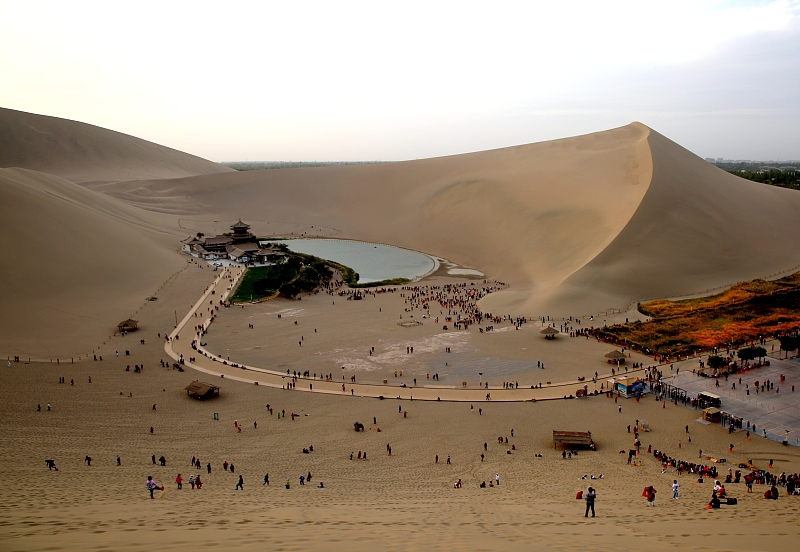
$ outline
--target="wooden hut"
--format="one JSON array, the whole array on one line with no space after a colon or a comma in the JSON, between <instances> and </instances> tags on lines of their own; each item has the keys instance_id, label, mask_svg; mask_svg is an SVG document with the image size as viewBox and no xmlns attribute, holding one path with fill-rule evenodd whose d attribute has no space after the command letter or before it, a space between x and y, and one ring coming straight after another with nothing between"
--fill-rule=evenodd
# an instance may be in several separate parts
<instances>
[{"instance_id":1,"label":"wooden hut","mask_svg":"<svg viewBox=\"0 0 800 552\"><path fill-rule=\"evenodd\" d=\"M714 407L705 408L702 412L702 420L712 423L719 423L721 419L721 409Z\"/></svg>"},{"instance_id":2,"label":"wooden hut","mask_svg":"<svg viewBox=\"0 0 800 552\"><path fill-rule=\"evenodd\" d=\"M195 380L185 388L189 396L201 400L209 398L219 397L220 390L219 387L206 383Z\"/></svg>"},{"instance_id":3,"label":"wooden hut","mask_svg":"<svg viewBox=\"0 0 800 552\"><path fill-rule=\"evenodd\" d=\"M627 358L625 354L620 351L615 350L606 354L605 357L610 360L607 362L612 362L618 365L625 362L626 358Z\"/></svg>"},{"instance_id":4,"label":"wooden hut","mask_svg":"<svg viewBox=\"0 0 800 552\"><path fill-rule=\"evenodd\" d=\"M571 447L585 447L594 449L594 445L591 432L584 432L562 431L553 430L553 434L554 448L558 448L559 445L565 445Z\"/></svg>"},{"instance_id":5,"label":"wooden hut","mask_svg":"<svg viewBox=\"0 0 800 552\"><path fill-rule=\"evenodd\" d=\"M130 332L138 330L138 321L132 319L128 319L118 324L118 330L120 333L125 332Z\"/></svg>"}]
</instances>

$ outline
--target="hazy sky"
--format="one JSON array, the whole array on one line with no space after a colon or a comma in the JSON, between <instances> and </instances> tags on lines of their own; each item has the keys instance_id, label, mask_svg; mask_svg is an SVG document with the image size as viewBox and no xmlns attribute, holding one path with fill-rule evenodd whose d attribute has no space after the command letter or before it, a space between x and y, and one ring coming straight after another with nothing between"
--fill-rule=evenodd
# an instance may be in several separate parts
<instances>
[{"instance_id":1,"label":"hazy sky","mask_svg":"<svg viewBox=\"0 0 800 552\"><path fill-rule=\"evenodd\" d=\"M0 1L0 106L78 120L117 130L215 160L396 160L460 153L581 134L641 121L704 157L763 159L800 159L800 1L689 1L451 2L164 2Z\"/></svg>"}]
</instances>

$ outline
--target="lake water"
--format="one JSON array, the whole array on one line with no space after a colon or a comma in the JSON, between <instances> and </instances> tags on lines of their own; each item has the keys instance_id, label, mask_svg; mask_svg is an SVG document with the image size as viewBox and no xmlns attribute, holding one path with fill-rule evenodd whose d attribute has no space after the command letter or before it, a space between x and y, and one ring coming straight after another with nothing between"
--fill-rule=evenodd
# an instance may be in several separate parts
<instances>
[{"instance_id":1,"label":"lake water","mask_svg":"<svg viewBox=\"0 0 800 552\"><path fill-rule=\"evenodd\" d=\"M359 283L367 283L396 278L418 279L438 269L438 263L434 258L419 252L388 245L349 240L327 239L293 239L291 240L274 240L264 241L260 243L281 243L287 245L292 251L315 256L340 263L354 269L359 275Z\"/></svg>"}]
</instances>

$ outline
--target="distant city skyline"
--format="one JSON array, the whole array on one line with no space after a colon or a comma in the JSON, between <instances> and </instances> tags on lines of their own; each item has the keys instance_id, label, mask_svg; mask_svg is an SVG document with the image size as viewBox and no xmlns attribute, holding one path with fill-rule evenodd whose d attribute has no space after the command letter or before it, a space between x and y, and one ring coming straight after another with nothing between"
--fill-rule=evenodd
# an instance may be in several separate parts
<instances>
[{"instance_id":1,"label":"distant city skyline","mask_svg":"<svg viewBox=\"0 0 800 552\"><path fill-rule=\"evenodd\" d=\"M0 36L0 106L81 121L132 135L216 161L392 161L457 154L561 138L642 122L704 158L800 160L800 0L708 0L577 2L564 5L548 2L503 2L490 5L442 2L408 2L398 5L357 2L307 4L234 2L210 10L191 2L77 2L47 5L0 0L0 17L6 24Z\"/></svg>"}]
</instances>

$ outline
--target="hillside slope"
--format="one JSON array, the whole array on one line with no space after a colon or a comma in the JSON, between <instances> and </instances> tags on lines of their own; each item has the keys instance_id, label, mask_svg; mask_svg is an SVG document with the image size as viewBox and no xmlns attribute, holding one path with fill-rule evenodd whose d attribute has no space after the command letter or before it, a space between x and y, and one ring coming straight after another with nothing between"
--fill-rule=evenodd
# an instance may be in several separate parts
<instances>
[{"instance_id":1,"label":"hillside slope","mask_svg":"<svg viewBox=\"0 0 800 552\"><path fill-rule=\"evenodd\" d=\"M80 122L0 108L0 168L18 167L56 175L78 183L173 178L205 174L232 172L230 168L189 154L124 134Z\"/></svg>"},{"instance_id":2,"label":"hillside slope","mask_svg":"<svg viewBox=\"0 0 800 552\"><path fill-rule=\"evenodd\" d=\"M22 169L0 169L0 233L3 237L0 258L2 281L0 288L0 353L41 358L85 354L97 341L113 332L117 323L126 318L173 273L187 264L178 251L179 238L168 231L169 221L154 213L141 212L117 201L55 176Z\"/></svg>"},{"instance_id":3,"label":"hillside slope","mask_svg":"<svg viewBox=\"0 0 800 552\"><path fill-rule=\"evenodd\" d=\"M726 287L741 281L766 277L800 265L800 192L753 182L732 175L712 165L656 132L651 131L648 140L653 160L653 178L650 186L635 214L613 242L585 266L565 280L543 303L552 309L567 312L590 305L598 308L621 307L630 302L701 293L708 289Z\"/></svg>"}]
</instances>

